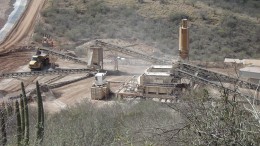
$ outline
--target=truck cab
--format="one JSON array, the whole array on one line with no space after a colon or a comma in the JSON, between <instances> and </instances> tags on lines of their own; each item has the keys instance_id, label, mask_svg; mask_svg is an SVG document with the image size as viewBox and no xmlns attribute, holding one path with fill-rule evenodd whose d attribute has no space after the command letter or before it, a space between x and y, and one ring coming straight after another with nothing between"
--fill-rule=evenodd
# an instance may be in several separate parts
<instances>
[{"instance_id":1,"label":"truck cab","mask_svg":"<svg viewBox=\"0 0 260 146\"><path fill-rule=\"evenodd\" d=\"M106 82L106 78L105 80L106 76L106 73L97 73L95 76L95 85L97 86L101 86L105 84Z\"/></svg>"},{"instance_id":2,"label":"truck cab","mask_svg":"<svg viewBox=\"0 0 260 146\"><path fill-rule=\"evenodd\" d=\"M49 55L45 54L41 54L39 55L33 55L31 61L29 63L29 68L32 70L39 70L44 69L42 68L48 65L49 65Z\"/></svg>"}]
</instances>

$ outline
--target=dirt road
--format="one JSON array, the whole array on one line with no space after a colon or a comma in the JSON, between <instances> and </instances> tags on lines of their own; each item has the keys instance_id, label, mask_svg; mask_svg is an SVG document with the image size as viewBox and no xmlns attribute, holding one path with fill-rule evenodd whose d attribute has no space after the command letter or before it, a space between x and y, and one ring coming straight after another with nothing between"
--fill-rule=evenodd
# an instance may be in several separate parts
<instances>
[{"instance_id":1,"label":"dirt road","mask_svg":"<svg viewBox=\"0 0 260 146\"><path fill-rule=\"evenodd\" d=\"M28 7L24 14L20 20L14 28L10 33L10 35L4 40L2 44L0 44L0 53L6 52L11 50L12 48L13 47L22 41L26 36L32 32L35 22L35 20L37 17L44 4L45 0L32 0L28 6Z\"/></svg>"}]
</instances>

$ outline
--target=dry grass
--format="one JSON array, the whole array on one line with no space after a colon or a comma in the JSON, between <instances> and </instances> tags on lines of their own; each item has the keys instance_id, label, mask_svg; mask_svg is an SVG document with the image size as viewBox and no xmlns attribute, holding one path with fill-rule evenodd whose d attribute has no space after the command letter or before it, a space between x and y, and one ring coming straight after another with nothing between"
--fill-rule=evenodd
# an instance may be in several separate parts
<instances>
[{"instance_id":1,"label":"dry grass","mask_svg":"<svg viewBox=\"0 0 260 146\"><path fill-rule=\"evenodd\" d=\"M103 0L95 1L85 0L85 4L80 0L75 1L61 0L53 1L53 7L48 7L43 13L45 22L37 27L36 33L48 33L57 39L66 46L74 46L70 44L65 43L70 41L76 43L83 40L102 39L134 39L160 49L163 52L172 55L176 55L178 48L178 28L181 18L188 18L190 21L190 37L191 59L194 60L223 61L224 57L245 58L256 58L260 57L259 42L260 38L259 34L260 30L260 24L256 14L252 14L248 12L259 12L259 10L248 5L242 6L235 4L236 8L232 9L233 3L229 3L223 0L219 2L214 1L210 2L203 0L196 1L192 0L167 0L167 3L162 4L158 1L148 0L141 4L136 0L127 0L123 1L117 0Z\"/></svg>"}]
</instances>

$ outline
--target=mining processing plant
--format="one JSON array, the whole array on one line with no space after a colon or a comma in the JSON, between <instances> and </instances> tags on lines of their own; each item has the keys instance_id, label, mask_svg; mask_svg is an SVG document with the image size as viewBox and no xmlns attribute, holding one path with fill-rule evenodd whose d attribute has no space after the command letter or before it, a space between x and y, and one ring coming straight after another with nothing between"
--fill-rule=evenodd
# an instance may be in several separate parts
<instances>
[{"instance_id":1,"label":"mining processing plant","mask_svg":"<svg viewBox=\"0 0 260 146\"><path fill-rule=\"evenodd\" d=\"M169 63L158 59L142 55L135 52L131 52L130 50L125 50L117 46L98 41L96 43L101 47L106 47L113 48L117 51L125 53L132 56L138 56L138 57L152 62L156 64L162 64L160 65L153 65L147 69L142 75L138 77L134 76L125 82L115 93L117 97L122 98L146 98L163 100L167 102L172 102L177 100L181 97L182 93L188 90L194 89L197 85L201 83L205 84L210 85L217 88L224 89L229 92L233 94L238 94L245 97L253 99L252 97L242 94L237 88L244 88L254 90L258 90L257 84L252 83L222 74L218 73L190 64L189 63L189 37L188 24L187 19L183 19L179 31L179 58L177 61L173 61L171 65L162 65ZM107 88L105 88L104 92L108 92ZM231 84L235 85L232 87L229 85Z\"/></svg>"},{"instance_id":2,"label":"mining processing plant","mask_svg":"<svg viewBox=\"0 0 260 146\"><path fill-rule=\"evenodd\" d=\"M223 90L228 93L238 95L250 100L254 99L253 95L249 95L243 90L250 90L259 92L258 84L212 71L211 70L194 65L189 60L189 33L188 20L183 18L179 30L179 58L176 60L165 60L151 56L109 43L99 40L95 40L95 42L88 50L88 60L84 61L78 58L58 52L46 47L38 48L39 49L46 54L56 56L56 57L72 61L76 63L85 65L87 68L77 69L64 69L60 68L56 69L51 69L36 71L24 72L4 73L0 74L0 78L12 78L33 76L37 76L60 75L65 76L71 74L75 74L86 73L84 77L73 80L53 84L43 85L41 86L48 86L48 89L51 89L75 82L94 76L95 78L91 87L91 99L96 100L108 99L112 95L118 98L135 98L150 99L168 102L174 102L180 100L184 92L199 88L199 85L203 84L215 88ZM109 86L113 83L105 78L110 75L104 70L104 63L103 58L104 54L104 50L107 50L120 53L152 63L153 65L146 69L144 73L139 76L133 76L122 83L120 87L112 94ZM28 47L22 49L35 50L35 47ZM12 98L18 98L19 94L17 97L13 96ZM26 91L31 93L32 91Z\"/></svg>"}]
</instances>

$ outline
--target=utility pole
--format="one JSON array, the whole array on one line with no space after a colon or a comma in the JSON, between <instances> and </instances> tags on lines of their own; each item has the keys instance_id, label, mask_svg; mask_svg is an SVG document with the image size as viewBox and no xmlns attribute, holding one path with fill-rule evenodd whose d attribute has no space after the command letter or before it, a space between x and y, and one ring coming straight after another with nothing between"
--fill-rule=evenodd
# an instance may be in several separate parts
<instances>
[{"instance_id":1,"label":"utility pole","mask_svg":"<svg viewBox=\"0 0 260 146\"><path fill-rule=\"evenodd\" d=\"M116 55L114 58L115 65L114 66L114 71L118 71L118 61L119 57Z\"/></svg>"}]
</instances>

